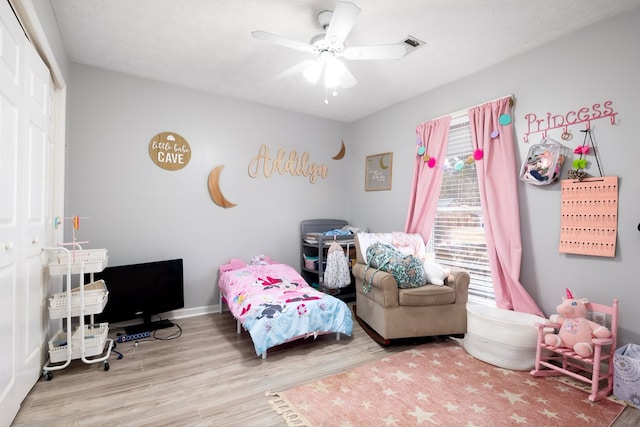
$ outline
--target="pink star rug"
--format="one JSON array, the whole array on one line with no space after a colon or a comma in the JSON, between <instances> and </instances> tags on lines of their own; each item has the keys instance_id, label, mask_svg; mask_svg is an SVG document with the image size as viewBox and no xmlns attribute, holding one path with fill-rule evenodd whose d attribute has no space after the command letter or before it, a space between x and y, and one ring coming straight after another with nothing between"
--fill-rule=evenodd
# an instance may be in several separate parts
<instances>
[{"instance_id":1,"label":"pink star rug","mask_svg":"<svg viewBox=\"0 0 640 427\"><path fill-rule=\"evenodd\" d=\"M625 408L622 404L606 398L594 404L587 399L588 393L552 378L533 377L527 372L506 370L480 361L467 354L462 346L454 342L437 342L419 345L413 349L394 354L377 361L279 393L268 393L273 409L282 415L288 425L297 427L364 426L463 426L467 427L502 426L590 426L610 426Z\"/></svg>"}]
</instances>

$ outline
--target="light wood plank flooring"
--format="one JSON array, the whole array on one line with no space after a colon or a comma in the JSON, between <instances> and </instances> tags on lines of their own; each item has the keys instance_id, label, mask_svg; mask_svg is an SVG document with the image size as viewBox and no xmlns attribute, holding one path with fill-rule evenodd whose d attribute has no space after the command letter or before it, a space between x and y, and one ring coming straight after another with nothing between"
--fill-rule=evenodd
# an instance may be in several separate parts
<instances>
[{"instance_id":1,"label":"light wood plank flooring","mask_svg":"<svg viewBox=\"0 0 640 427\"><path fill-rule=\"evenodd\" d=\"M12 426L195 426L286 426L282 418L271 409L265 396L265 391L280 391L381 358L391 353L404 350L415 344L410 342L395 346L382 347L369 338L355 321L353 336L336 341L334 334L285 345L270 351L266 360L256 357L248 332L236 335L236 324L229 312L176 320L183 330L182 337L171 340L144 340L136 347L132 342L117 344L116 349L125 355L120 361L112 353L109 372L104 372L102 363L87 365L76 359L68 368L55 372L52 381L40 380L31 390ZM640 410L628 407L615 423L615 427L640 426ZM166 337L174 332L173 328L156 332L158 337Z\"/></svg>"}]
</instances>

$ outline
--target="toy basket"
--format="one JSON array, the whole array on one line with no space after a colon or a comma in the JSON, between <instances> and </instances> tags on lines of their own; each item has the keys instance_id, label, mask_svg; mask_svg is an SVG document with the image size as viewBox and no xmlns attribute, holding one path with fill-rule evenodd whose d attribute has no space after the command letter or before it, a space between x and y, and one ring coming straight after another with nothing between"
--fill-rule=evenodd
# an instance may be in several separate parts
<instances>
[{"instance_id":1,"label":"toy basket","mask_svg":"<svg viewBox=\"0 0 640 427\"><path fill-rule=\"evenodd\" d=\"M85 350L84 357L89 357L101 354L103 352L108 333L108 323L102 323L97 326L85 326L84 331L78 329L72 334L71 351L71 359L78 359L82 357L82 339L84 339ZM63 362L68 360L68 352L67 333L61 330L49 340L49 352L50 362L54 363Z\"/></svg>"},{"instance_id":2,"label":"toy basket","mask_svg":"<svg viewBox=\"0 0 640 427\"><path fill-rule=\"evenodd\" d=\"M615 397L625 401L636 408L640 409L640 345L630 343L616 349L614 356L614 386L613 393Z\"/></svg>"},{"instance_id":3,"label":"toy basket","mask_svg":"<svg viewBox=\"0 0 640 427\"><path fill-rule=\"evenodd\" d=\"M89 273L102 271L107 266L108 257L106 249L93 249L89 250L70 250L69 255L71 258L71 274ZM59 251L51 258L55 258L49 264L49 271L51 275L59 275L66 274L67 268L67 253L63 251Z\"/></svg>"},{"instance_id":4,"label":"toy basket","mask_svg":"<svg viewBox=\"0 0 640 427\"><path fill-rule=\"evenodd\" d=\"M90 283L84 286L84 315L98 314L102 312L108 300L108 291L104 280L100 280ZM57 319L66 317L68 312L67 297L66 291L52 295L49 299L49 313L51 319ZM80 288L71 289L71 316L81 316Z\"/></svg>"},{"instance_id":5,"label":"toy basket","mask_svg":"<svg viewBox=\"0 0 640 427\"><path fill-rule=\"evenodd\" d=\"M305 254L304 256L303 254L304 259L305 267L312 270L317 269L318 256L309 256Z\"/></svg>"}]
</instances>

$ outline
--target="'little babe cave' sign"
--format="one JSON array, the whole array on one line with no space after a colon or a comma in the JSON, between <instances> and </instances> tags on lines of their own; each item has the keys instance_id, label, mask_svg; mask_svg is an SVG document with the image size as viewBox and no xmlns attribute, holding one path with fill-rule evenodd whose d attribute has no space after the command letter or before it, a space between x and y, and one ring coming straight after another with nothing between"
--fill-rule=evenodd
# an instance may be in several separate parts
<instances>
[{"instance_id":1,"label":"'little babe cave' sign","mask_svg":"<svg viewBox=\"0 0 640 427\"><path fill-rule=\"evenodd\" d=\"M181 169L189 163L191 156L191 150L189 144L183 137L176 133L170 132L162 132L153 137L149 144L149 154L153 162L162 169L173 171Z\"/></svg>"}]
</instances>

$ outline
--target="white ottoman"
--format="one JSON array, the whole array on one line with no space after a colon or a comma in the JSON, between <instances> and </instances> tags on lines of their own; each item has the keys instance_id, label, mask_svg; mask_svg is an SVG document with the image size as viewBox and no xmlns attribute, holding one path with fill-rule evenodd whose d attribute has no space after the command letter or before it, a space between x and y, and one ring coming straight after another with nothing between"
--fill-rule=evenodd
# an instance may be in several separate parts
<instances>
[{"instance_id":1,"label":"white ottoman","mask_svg":"<svg viewBox=\"0 0 640 427\"><path fill-rule=\"evenodd\" d=\"M537 335L537 329L533 324L538 323L544 323L546 319L531 314L478 305L467 305L467 332L463 341L465 350L474 357L487 363L507 369L524 371L533 369L535 362Z\"/></svg>"}]
</instances>

